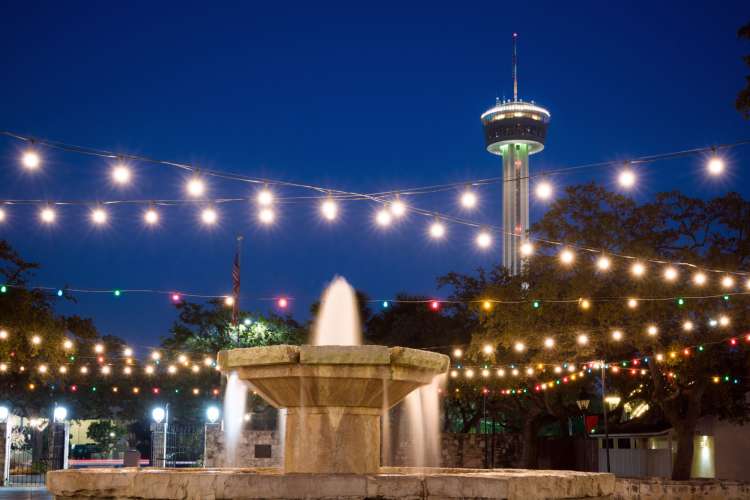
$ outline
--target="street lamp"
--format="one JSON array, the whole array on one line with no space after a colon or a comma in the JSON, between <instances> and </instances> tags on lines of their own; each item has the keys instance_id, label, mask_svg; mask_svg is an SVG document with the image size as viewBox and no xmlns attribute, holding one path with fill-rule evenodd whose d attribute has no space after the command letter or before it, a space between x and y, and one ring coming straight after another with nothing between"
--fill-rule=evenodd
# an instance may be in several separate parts
<instances>
[{"instance_id":1,"label":"street lamp","mask_svg":"<svg viewBox=\"0 0 750 500\"><path fill-rule=\"evenodd\" d=\"M60 423L64 422L67 417L67 413L68 413L66 408L61 406L58 406L54 408L53 414L53 418L55 422L56 423Z\"/></svg>"},{"instance_id":2,"label":"street lamp","mask_svg":"<svg viewBox=\"0 0 750 500\"><path fill-rule=\"evenodd\" d=\"M157 424L161 424L164 420L166 415L166 413L164 409L160 407L157 407L152 410L152 414L151 414L153 419Z\"/></svg>"},{"instance_id":3,"label":"street lamp","mask_svg":"<svg viewBox=\"0 0 750 500\"><path fill-rule=\"evenodd\" d=\"M214 406L211 406L207 408L206 413L206 417L209 423L211 424L215 424L218 420L220 415L220 411L218 407Z\"/></svg>"}]
</instances>

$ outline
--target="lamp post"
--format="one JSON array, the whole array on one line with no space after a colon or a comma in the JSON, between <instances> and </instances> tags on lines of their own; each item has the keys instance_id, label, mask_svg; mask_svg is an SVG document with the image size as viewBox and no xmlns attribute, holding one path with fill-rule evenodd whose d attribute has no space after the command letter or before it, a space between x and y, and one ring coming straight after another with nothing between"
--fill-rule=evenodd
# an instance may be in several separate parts
<instances>
[{"instance_id":1,"label":"lamp post","mask_svg":"<svg viewBox=\"0 0 750 500\"><path fill-rule=\"evenodd\" d=\"M576 403L578 407L581 412L584 441L583 440L584 448L583 452L584 454L584 466L587 471L589 469L587 461L587 445L588 447L587 438L588 433L587 430L585 416L586 411L588 408L591 400L587 398L585 392L582 390Z\"/></svg>"}]
</instances>

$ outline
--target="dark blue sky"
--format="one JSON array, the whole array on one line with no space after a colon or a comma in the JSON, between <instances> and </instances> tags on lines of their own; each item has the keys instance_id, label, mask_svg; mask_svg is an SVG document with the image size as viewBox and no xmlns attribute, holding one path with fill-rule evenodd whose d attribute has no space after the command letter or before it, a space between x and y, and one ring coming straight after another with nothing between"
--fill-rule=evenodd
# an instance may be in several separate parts
<instances>
[{"instance_id":1,"label":"dark blue sky","mask_svg":"<svg viewBox=\"0 0 750 500\"><path fill-rule=\"evenodd\" d=\"M750 129L733 108L734 97L745 81L741 54L750 52L736 37L737 27L750 20L747 2L494 2L482 3L342 3L238 2L210 8L204 3L139 3L17 2L4 5L0 28L0 128L65 142L177 160L245 174L368 192L499 175L501 161L485 152L479 116L497 97L510 96L510 33L520 32L520 95L547 105L553 115L545 152L532 158L533 171L736 141L750 137ZM14 207L0 232L28 259L44 264L35 283L56 286L177 289L218 294L229 292L234 234L245 233L242 307L264 311L273 305L256 299L284 294L294 298L290 311L305 320L309 306L333 274L341 274L374 297L388 297L399 291L435 294L435 277L451 270L468 271L500 261L500 246L483 254L474 248L472 230L450 226L447 241L436 246L425 237L425 220L416 216L384 233L372 227L373 206L360 202L342 207L342 220L331 227L321 222L315 205L284 205L273 229L257 227L251 206L222 207L220 228L209 231L198 226L194 208L164 208L160 230L143 229L138 208L112 208L109 229L91 229L84 207L60 208L58 224L52 230L38 225L34 208ZM0 138L0 198L96 199L182 197L183 174L165 167L135 164L135 185L124 191L111 187L107 161L47 150L42 171L30 177L18 167L19 142ZM175 314L166 296L78 296L78 304L61 306L61 310L94 317L101 330L144 345L157 345ZM727 178L707 182L698 158L655 164L642 173L637 195L646 200L657 191L677 189L705 198L733 190L749 195L748 148L731 152ZM499 224L499 186L481 188L481 209L472 219ZM554 179L559 186L593 179L614 188L614 173L600 169ZM455 195L451 193L412 200L421 207L458 214ZM246 185L212 180L211 196L246 196L252 193ZM534 203L534 218L545 208Z\"/></svg>"}]
</instances>

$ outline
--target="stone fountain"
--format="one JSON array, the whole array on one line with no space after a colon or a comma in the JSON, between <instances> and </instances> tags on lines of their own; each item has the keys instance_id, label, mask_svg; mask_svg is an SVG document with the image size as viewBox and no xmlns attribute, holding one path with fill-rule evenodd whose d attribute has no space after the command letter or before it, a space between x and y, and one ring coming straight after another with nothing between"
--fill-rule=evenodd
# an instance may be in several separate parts
<instances>
[{"instance_id":1,"label":"stone fountain","mask_svg":"<svg viewBox=\"0 0 750 500\"><path fill-rule=\"evenodd\" d=\"M98 469L56 471L47 473L47 487L57 499L222 499L235 498L258 499L482 499L612 499L615 482L612 474L514 469L461 469L381 467L381 415L410 393L448 370L450 360L444 355L415 349L366 345L282 345L221 351L217 357L223 374L235 374L272 405L287 410L283 469L261 468L175 469L146 468ZM339 308L326 306L324 301L322 316L336 317ZM349 302L349 314L354 303L351 288L346 285L345 299ZM321 321L318 328L328 328L329 322ZM341 343L357 344L350 338ZM347 324L353 323L344 310Z\"/></svg>"}]
</instances>

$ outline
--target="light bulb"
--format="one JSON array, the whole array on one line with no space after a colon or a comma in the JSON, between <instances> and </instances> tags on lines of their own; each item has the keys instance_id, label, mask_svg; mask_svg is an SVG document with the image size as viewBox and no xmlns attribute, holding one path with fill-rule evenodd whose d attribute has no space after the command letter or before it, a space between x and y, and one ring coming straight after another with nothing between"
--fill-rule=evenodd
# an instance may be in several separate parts
<instances>
[{"instance_id":1,"label":"light bulb","mask_svg":"<svg viewBox=\"0 0 750 500\"><path fill-rule=\"evenodd\" d=\"M478 201L477 195L472 191L468 189L462 193L460 200L463 207L467 209L474 209Z\"/></svg>"},{"instance_id":2,"label":"light bulb","mask_svg":"<svg viewBox=\"0 0 750 500\"><path fill-rule=\"evenodd\" d=\"M198 176L194 176L187 181L186 188L188 195L195 198L203 196L205 192L206 188L204 181Z\"/></svg>"},{"instance_id":3,"label":"light bulb","mask_svg":"<svg viewBox=\"0 0 750 500\"><path fill-rule=\"evenodd\" d=\"M8 330L0 329L0 340L5 340L7 339L9 335L7 331Z\"/></svg>"},{"instance_id":4,"label":"light bulb","mask_svg":"<svg viewBox=\"0 0 750 500\"><path fill-rule=\"evenodd\" d=\"M707 278L705 274L701 272L698 272L693 275L693 281L696 285L701 286L705 284L707 280Z\"/></svg>"},{"instance_id":5,"label":"light bulb","mask_svg":"<svg viewBox=\"0 0 750 500\"><path fill-rule=\"evenodd\" d=\"M520 246L520 251L522 255L522 256L527 257L531 256L534 252L534 246L531 242L527 241Z\"/></svg>"},{"instance_id":6,"label":"light bulb","mask_svg":"<svg viewBox=\"0 0 750 500\"><path fill-rule=\"evenodd\" d=\"M40 345L42 341L41 337L38 335L34 335L33 337L32 335L31 342L35 345Z\"/></svg>"},{"instance_id":7,"label":"light bulb","mask_svg":"<svg viewBox=\"0 0 750 500\"><path fill-rule=\"evenodd\" d=\"M73 348L73 343L71 340L67 339L63 342L63 347L65 350L69 350Z\"/></svg>"},{"instance_id":8,"label":"light bulb","mask_svg":"<svg viewBox=\"0 0 750 500\"><path fill-rule=\"evenodd\" d=\"M462 357L463 353L462 349L456 348L453 352L453 357L459 359Z\"/></svg>"},{"instance_id":9,"label":"light bulb","mask_svg":"<svg viewBox=\"0 0 750 500\"><path fill-rule=\"evenodd\" d=\"M630 169L626 169L621 171L618 177L618 181L621 186L625 188L629 188L633 187L636 181L636 176L634 172Z\"/></svg>"},{"instance_id":10,"label":"light bulb","mask_svg":"<svg viewBox=\"0 0 750 500\"><path fill-rule=\"evenodd\" d=\"M623 335L622 331L618 330L614 330L611 335L613 340L617 341L621 341L623 337Z\"/></svg>"},{"instance_id":11,"label":"light bulb","mask_svg":"<svg viewBox=\"0 0 750 500\"><path fill-rule=\"evenodd\" d=\"M429 232L431 237L435 239L440 239L444 237L446 231L444 225L439 221L435 221L430 225Z\"/></svg>"},{"instance_id":12,"label":"light bulb","mask_svg":"<svg viewBox=\"0 0 750 500\"><path fill-rule=\"evenodd\" d=\"M485 231L481 231L476 238L476 243L480 248L485 249L489 247L492 243L492 238L489 233Z\"/></svg>"},{"instance_id":13,"label":"light bulb","mask_svg":"<svg viewBox=\"0 0 750 500\"><path fill-rule=\"evenodd\" d=\"M721 175L725 169L725 165L723 159L717 156L714 156L708 161L707 166L708 173L714 176Z\"/></svg>"},{"instance_id":14,"label":"light bulb","mask_svg":"<svg viewBox=\"0 0 750 500\"><path fill-rule=\"evenodd\" d=\"M235 304L235 300L233 296L226 296L224 299L224 303L227 307L231 307Z\"/></svg>"},{"instance_id":15,"label":"light bulb","mask_svg":"<svg viewBox=\"0 0 750 500\"><path fill-rule=\"evenodd\" d=\"M487 344L483 346L483 350L482 348L484 354L489 355L493 353L494 351L493 345Z\"/></svg>"},{"instance_id":16,"label":"light bulb","mask_svg":"<svg viewBox=\"0 0 750 500\"><path fill-rule=\"evenodd\" d=\"M277 304L280 309L284 309L288 307L288 299L284 297L282 297L278 299Z\"/></svg>"},{"instance_id":17,"label":"light bulb","mask_svg":"<svg viewBox=\"0 0 750 500\"><path fill-rule=\"evenodd\" d=\"M684 322L682 326L683 328L683 330L688 332L693 330L694 326L693 322L688 320Z\"/></svg>"},{"instance_id":18,"label":"light bulb","mask_svg":"<svg viewBox=\"0 0 750 500\"><path fill-rule=\"evenodd\" d=\"M722 287L727 288L731 288L734 286L735 282L734 278L730 276L727 275L722 278L721 283Z\"/></svg>"},{"instance_id":19,"label":"light bulb","mask_svg":"<svg viewBox=\"0 0 750 500\"><path fill-rule=\"evenodd\" d=\"M402 217L406 212L406 206L404 202L399 199L397 199L391 203L390 208L391 213L396 217Z\"/></svg>"},{"instance_id":20,"label":"light bulb","mask_svg":"<svg viewBox=\"0 0 750 500\"><path fill-rule=\"evenodd\" d=\"M144 213L143 217L146 224L152 226L157 224L159 220L159 215L157 211L152 208L148 208Z\"/></svg>"},{"instance_id":21,"label":"light bulb","mask_svg":"<svg viewBox=\"0 0 750 500\"><path fill-rule=\"evenodd\" d=\"M610 269L611 265L611 260L606 256L602 256L597 259L597 264L596 262L597 268L601 271L606 271Z\"/></svg>"},{"instance_id":22,"label":"light bulb","mask_svg":"<svg viewBox=\"0 0 750 500\"><path fill-rule=\"evenodd\" d=\"M6 213L4 209L0 208L0 223L4 222L6 219Z\"/></svg>"},{"instance_id":23,"label":"light bulb","mask_svg":"<svg viewBox=\"0 0 750 500\"><path fill-rule=\"evenodd\" d=\"M268 207L273 203L274 199L273 193L267 188L265 188L258 192L256 199L258 204L262 207Z\"/></svg>"},{"instance_id":24,"label":"light bulb","mask_svg":"<svg viewBox=\"0 0 750 500\"><path fill-rule=\"evenodd\" d=\"M525 344L524 343L519 341L514 343L514 350L518 352L523 352L526 348Z\"/></svg>"},{"instance_id":25,"label":"light bulb","mask_svg":"<svg viewBox=\"0 0 750 500\"><path fill-rule=\"evenodd\" d=\"M392 217L389 211L385 209L380 209L376 214L376 223L382 227L386 227L390 225L392 221Z\"/></svg>"},{"instance_id":26,"label":"light bulb","mask_svg":"<svg viewBox=\"0 0 750 500\"><path fill-rule=\"evenodd\" d=\"M40 212L40 218L43 223L48 224L52 224L56 219L56 213L54 209L50 207L44 207Z\"/></svg>"},{"instance_id":27,"label":"light bulb","mask_svg":"<svg viewBox=\"0 0 750 500\"><path fill-rule=\"evenodd\" d=\"M563 264L568 265L572 264L575 259L575 255L572 251L568 249L565 249L560 252L559 256L560 260Z\"/></svg>"},{"instance_id":28,"label":"light bulb","mask_svg":"<svg viewBox=\"0 0 750 500\"><path fill-rule=\"evenodd\" d=\"M678 276L678 273L675 267L670 266L666 268L665 269L663 274L665 279L666 280L670 282L671 282L676 280Z\"/></svg>"},{"instance_id":29,"label":"light bulb","mask_svg":"<svg viewBox=\"0 0 750 500\"><path fill-rule=\"evenodd\" d=\"M201 213L201 221L206 225L213 225L217 222L218 216L217 212L212 208L204 208Z\"/></svg>"},{"instance_id":30,"label":"light bulb","mask_svg":"<svg viewBox=\"0 0 750 500\"><path fill-rule=\"evenodd\" d=\"M126 357L132 357L133 355L133 349L128 347L126 347L123 351L123 355Z\"/></svg>"},{"instance_id":31,"label":"light bulb","mask_svg":"<svg viewBox=\"0 0 750 500\"><path fill-rule=\"evenodd\" d=\"M108 216L106 211L102 208L95 208L90 212L91 221L96 225L103 225L107 222Z\"/></svg>"},{"instance_id":32,"label":"light bulb","mask_svg":"<svg viewBox=\"0 0 750 500\"><path fill-rule=\"evenodd\" d=\"M647 333L649 336L653 336L657 335L659 330L657 329L659 328L654 325L651 325L647 327Z\"/></svg>"},{"instance_id":33,"label":"light bulb","mask_svg":"<svg viewBox=\"0 0 750 500\"><path fill-rule=\"evenodd\" d=\"M21 161L23 166L28 170L36 170L40 166L41 162L41 157L36 151L32 150L28 150L23 153Z\"/></svg>"},{"instance_id":34,"label":"light bulb","mask_svg":"<svg viewBox=\"0 0 750 500\"><path fill-rule=\"evenodd\" d=\"M329 198L323 201L321 205L321 212L324 218L330 221L335 220L338 214L338 207L335 201Z\"/></svg>"},{"instance_id":35,"label":"light bulb","mask_svg":"<svg viewBox=\"0 0 750 500\"><path fill-rule=\"evenodd\" d=\"M99 354L104 352L105 349L103 344L96 344L94 347L94 351Z\"/></svg>"},{"instance_id":36,"label":"light bulb","mask_svg":"<svg viewBox=\"0 0 750 500\"><path fill-rule=\"evenodd\" d=\"M118 164L113 167L111 174L113 182L120 185L127 185L130 181L132 176L131 171L127 165L123 164Z\"/></svg>"},{"instance_id":37,"label":"light bulb","mask_svg":"<svg viewBox=\"0 0 750 500\"><path fill-rule=\"evenodd\" d=\"M550 349L554 347L555 345L555 340L551 337L547 337L544 341L544 347L548 349Z\"/></svg>"},{"instance_id":38,"label":"light bulb","mask_svg":"<svg viewBox=\"0 0 750 500\"><path fill-rule=\"evenodd\" d=\"M631 273L636 277L640 277L644 275L646 270L645 266L641 263L639 262L635 262L631 267Z\"/></svg>"},{"instance_id":39,"label":"light bulb","mask_svg":"<svg viewBox=\"0 0 750 500\"><path fill-rule=\"evenodd\" d=\"M629 300L628 298L627 304L630 309L634 309L638 306L638 302L637 299L631 298Z\"/></svg>"},{"instance_id":40,"label":"light bulb","mask_svg":"<svg viewBox=\"0 0 750 500\"><path fill-rule=\"evenodd\" d=\"M722 326L728 326L730 322L729 316L723 315L719 317L719 324Z\"/></svg>"},{"instance_id":41,"label":"light bulb","mask_svg":"<svg viewBox=\"0 0 750 500\"><path fill-rule=\"evenodd\" d=\"M584 334L579 334L581 335L578 335L576 340L579 345L584 345L588 344L589 338L588 340L588 336Z\"/></svg>"},{"instance_id":42,"label":"light bulb","mask_svg":"<svg viewBox=\"0 0 750 500\"><path fill-rule=\"evenodd\" d=\"M547 181L542 181L536 185L535 192L537 197L542 200L547 200L552 197L553 192L553 188L551 184Z\"/></svg>"},{"instance_id":43,"label":"light bulb","mask_svg":"<svg viewBox=\"0 0 750 500\"><path fill-rule=\"evenodd\" d=\"M269 225L273 223L275 219L275 213L273 209L267 207L261 209L258 213L258 218L261 223L265 225Z\"/></svg>"},{"instance_id":44,"label":"light bulb","mask_svg":"<svg viewBox=\"0 0 750 500\"><path fill-rule=\"evenodd\" d=\"M153 351L151 354L151 359L156 360L160 360L161 358L161 353L158 351Z\"/></svg>"}]
</instances>

